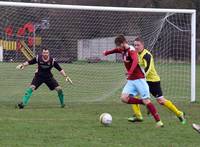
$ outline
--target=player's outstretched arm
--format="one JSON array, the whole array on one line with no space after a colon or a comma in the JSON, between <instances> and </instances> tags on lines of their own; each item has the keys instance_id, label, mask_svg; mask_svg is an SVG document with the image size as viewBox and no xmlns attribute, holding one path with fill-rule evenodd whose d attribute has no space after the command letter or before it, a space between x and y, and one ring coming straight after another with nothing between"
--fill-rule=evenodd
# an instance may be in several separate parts
<instances>
[{"instance_id":1,"label":"player's outstretched arm","mask_svg":"<svg viewBox=\"0 0 200 147\"><path fill-rule=\"evenodd\" d=\"M73 84L73 83L69 76L68 77L64 70L62 70L60 71L61 75L63 75L66 79L65 80L71 84Z\"/></svg>"},{"instance_id":2,"label":"player's outstretched arm","mask_svg":"<svg viewBox=\"0 0 200 147\"><path fill-rule=\"evenodd\" d=\"M55 60L54 62L54 66L60 73L64 78L65 76L65 79L66 81L71 83L72 84L74 83L72 81L69 77L65 72Z\"/></svg>"},{"instance_id":3,"label":"player's outstretched arm","mask_svg":"<svg viewBox=\"0 0 200 147\"><path fill-rule=\"evenodd\" d=\"M121 52L119 48L114 48L116 49L108 50L103 51L103 55L106 56L110 54L116 53L120 53Z\"/></svg>"},{"instance_id":4,"label":"player's outstretched arm","mask_svg":"<svg viewBox=\"0 0 200 147\"><path fill-rule=\"evenodd\" d=\"M37 62L36 57L32 59L32 60L24 62L24 63L19 64L16 68L16 69L20 69L23 70L26 66L34 64L38 63Z\"/></svg>"},{"instance_id":5,"label":"player's outstretched arm","mask_svg":"<svg viewBox=\"0 0 200 147\"><path fill-rule=\"evenodd\" d=\"M25 67L26 66L28 65L28 62L23 62L25 63L20 64L15 68L17 69L21 69L22 71Z\"/></svg>"}]
</instances>

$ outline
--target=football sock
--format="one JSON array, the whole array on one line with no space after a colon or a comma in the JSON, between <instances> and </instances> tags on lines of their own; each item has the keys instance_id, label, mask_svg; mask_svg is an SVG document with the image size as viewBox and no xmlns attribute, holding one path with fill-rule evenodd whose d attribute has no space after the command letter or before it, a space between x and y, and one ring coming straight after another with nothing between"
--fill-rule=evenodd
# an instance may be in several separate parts
<instances>
[{"instance_id":1,"label":"football sock","mask_svg":"<svg viewBox=\"0 0 200 147\"><path fill-rule=\"evenodd\" d=\"M181 114L182 116L182 112L177 109L176 106L170 101L168 100L167 99L163 105L169 109L171 111L175 113L175 115L179 117Z\"/></svg>"},{"instance_id":2,"label":"football sock","mask_svg":"<svg viewBox=\"0 0 200 147\"><path fill-rule=\"evenodd\" d=\"M129 97L128 104L144 104L142 99L135 98L133 97Z\"/></svg>"},{"instance_id":3,"label":"football sock","mask_svg":"<svg viewBox=\"0 0 200 147\"><path fill-rule=\"evenodd\" d=\"M64 103L64 95L62 90L59 90L57 91L60 102L61 105L65 104Z\"/></svg>"},{"instance_id":4,"label":"football sock","mask_svg":"<svg viewBox=\"0 0 200 147\"><path fill-rule=\"evenodd\" d=\"M152 115L154 118L156 122L160 121L160 117L155 107L152 103L150 103L146 105L149 111Z\"/></svg>"},{"instance_id":5,"label":"football sock","mask_svg":"<svg viewBox=\"0 0 200 147\"><path fill-rule=\"evenodd\" d=\"M134 113L137 118L141 118L142 116L141 112L140 107L138 104L134 104L132 105L133 115Z\"/></svg>"},{"instance_id":6,"label":"football sock","mask_svg":"<svg viewBox=\"0 0 200 147\"><path fill-rule=\"evenodd\" d=\"M32 92L33 92L32 88L28 88L25 90L25 94L22 99L23 103L23 105L27 105L31 96L32 96Z\"/></svg>"}]
</instances>

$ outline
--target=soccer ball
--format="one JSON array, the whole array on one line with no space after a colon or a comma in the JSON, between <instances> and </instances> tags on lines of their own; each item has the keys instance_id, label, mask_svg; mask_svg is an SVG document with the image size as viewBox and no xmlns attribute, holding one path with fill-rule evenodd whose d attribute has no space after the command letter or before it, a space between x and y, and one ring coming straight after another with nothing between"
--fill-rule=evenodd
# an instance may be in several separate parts
<instances>
[{"instance_id":1,"label":"soccer ball","mask_svg":"<svg viewBox=\"0 0 200 147\"><path fill-rule=\"evenodd\" d=\"M102 113L100 116L100 123L104 125L105 126L109 126L112 122L112 116L108 113Z\"/></svg>"}]
</instances>

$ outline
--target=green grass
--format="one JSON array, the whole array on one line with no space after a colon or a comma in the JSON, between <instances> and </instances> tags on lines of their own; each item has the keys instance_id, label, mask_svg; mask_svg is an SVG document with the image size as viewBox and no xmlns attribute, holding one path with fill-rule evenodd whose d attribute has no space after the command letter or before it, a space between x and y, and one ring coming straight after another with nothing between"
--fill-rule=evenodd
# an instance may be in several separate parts
<instances>
[{"instance_id":1,"label":"green grass","mask_svg":"<svg viewBox=\"0 0 200 147\"><path fill-rule=\"evenodd\" d=\"M44 85L35 92L31 98L30 104L22 111L14 108L15 103L21 100L25 88L32 79L34 68L29 67L23 71L15 71L16 64L6 63L0 65L0 104L0 147L27 147L31 146L36 147L106 147L112 146L117 147L196 147L200 145L199 134L190 127L193 122L200 123L200 104L190 104L189 101L190 90L188 90L189 84L189 71L181 74L181 70L191 68L187 65L158 65L158 69L161 76L165 95L175 102L177 106L186 112L188 121L186 125L181 125L176 117L163 107L156 105L163 121L166 127L159 129L155 128L155 124L152 118L146 115L146 110L142 107L144 115L145 121L141 123L134 124L127 121L127 117L132 114L129 106L120 102L119 98L124 81L123 64L114 63L90 64L79 63L62 65L68 72L74 82L73 86L66 83L58 73L54 70L54 76L58 79L64 90L66 99L67 107L63 109L59 108L59 104L57 96L55 92L49 92L48 88ZM109 127L103 127L98 120L101 113L108 112L112 114L113 118L113 124ZM197 101L200 95L200 80L197 76ZM197 73L200 73L200 66L197 66Z\"/></svg>"}]
</instances>

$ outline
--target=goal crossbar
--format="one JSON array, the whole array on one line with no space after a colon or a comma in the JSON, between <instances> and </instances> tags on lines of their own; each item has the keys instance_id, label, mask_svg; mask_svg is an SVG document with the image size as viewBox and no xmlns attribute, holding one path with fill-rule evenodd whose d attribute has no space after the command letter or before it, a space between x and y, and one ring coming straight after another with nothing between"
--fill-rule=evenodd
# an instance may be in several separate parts
<instances>
[{"instance_id":1,"label":"goal crossbar","mask_svg":"<svg viewBox=\"0 0 200 147\"><path fill-rule=\"evenodd\" d=\"M52 4L36 3L32 3L14 2L6 2L0 1L0 6L5 6L22 7L31 7L46 8L50 8L67 9L73 9L90 10L107 11L120 11L137 12L147 12L168 13L194 13L197 11L194 9L168 9L150 8L141 8L123 7L112 7L96 6L92 6L74 5L70 5Z\"/></svg>"}]
</instances>

